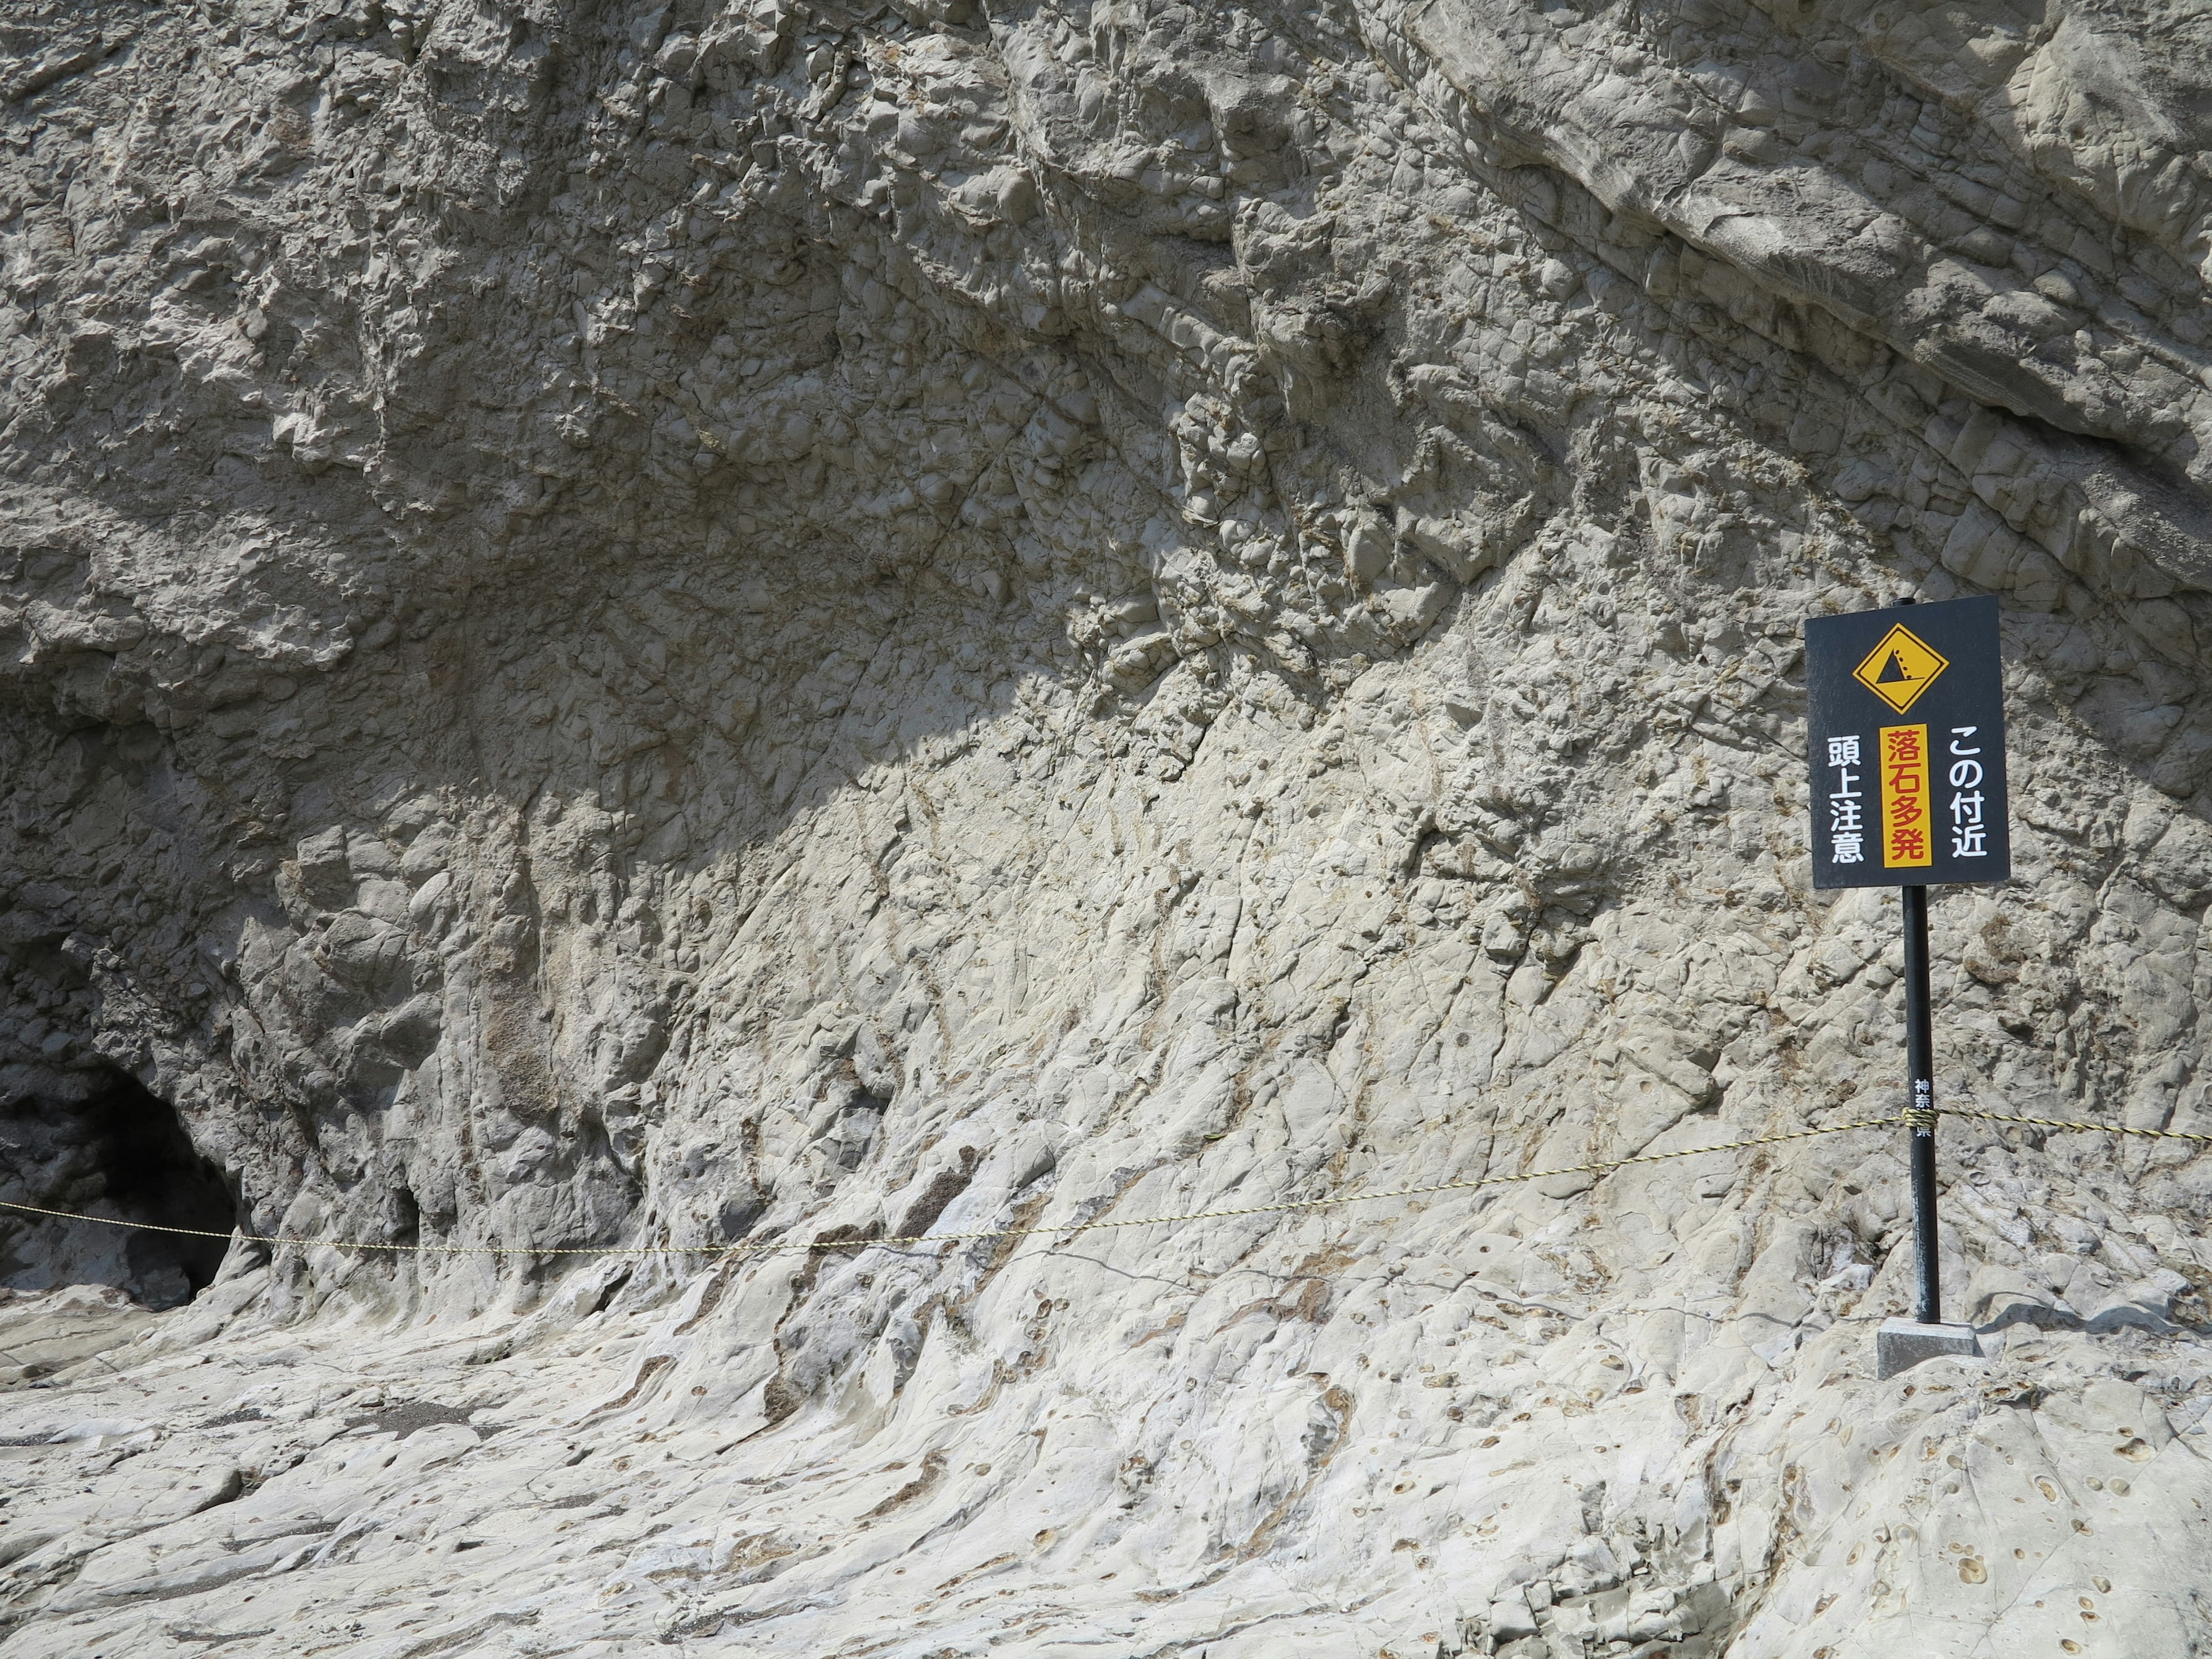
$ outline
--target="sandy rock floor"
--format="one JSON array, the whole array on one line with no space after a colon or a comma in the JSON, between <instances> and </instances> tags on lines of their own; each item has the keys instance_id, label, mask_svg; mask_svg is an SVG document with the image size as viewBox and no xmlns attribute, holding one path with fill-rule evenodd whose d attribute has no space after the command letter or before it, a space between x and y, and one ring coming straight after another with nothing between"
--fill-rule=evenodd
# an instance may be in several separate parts
<instances>
[{"instance_id":1,"label":"sandy rock floor","mask_svg":"<svg viewBox=\"0 0 2212 1659\"><path fill-rule=\"evenodd\" d=\"M1143 1504L1148 1474L1112 1456L1113 1369L1060 1378L1020 1431L974 1415L995 1386L988 1366L925 1411L883 1409L859 1387L834 1411L766 1425L757 1413L708 1408L715 1287L781 1271L760 1265L705 1273L658 1310L594 1314L585 1286L529 1316L404 1328L337 1319L302 1328L252 1317L260 1272L226 1280L191 1307L157 1316L83 1291L19 1298L5 1308L0 1349L32 1375L0 1394L10 1656L237 1654L466 1655L1119 1653L1279 1654L1293 1641L1337 1652L1583 1651L1680 1655L2187 1653L2205 1631L2188 1585L2212 1540L2212 1399L2161 1400L2158 1367L2202 1360L2195 1340L2012 1326L1988 1334L1986 1362L1933 1362L1886 1384L1871 1382L1871 1319L1838 1318L1772 1364L1746 1347L1746 1321L1715 1326L1698 1351L1698 1383L1729 1400L1727 1446L1693 1497L1649 1488L1716 1437L1693 1420L1698 1399L1638 1383L1638 1364L1587 1392L1559 1344L1504 1409L1469 1414L1470 1395L1513 1380L1463 1369L1484 1337L1567 1322L1600 1334L1685 1322L1674 1309L1586 1306L1571 1293L1523 1299L1508 1263L1468 1263L1512 1242L1399 1212L1401 1268L1348 1287L1369 1352L1279 1364L1269 1386L1249 1386L1265 1336L1234 1396L1192 1380L1182 1442L1226 1489L1268 1461L1252 1437L1324 1444L1303 1493L1210 1492L1257 1523L1232 1545L1172 1505ZM1013 1256L982 1295L1021 1304L1142 1270L1143 1246L1092 1239ZM1741 1610L1648 1519L1701 1509L1716 1559L1787 1548L1791 1564L1761 1601ZM1271 1287L1233 1272L1209 1286L1163 1285L1170 1324L1216 1327ZM1293 1495L1309 1499L1310 1552L1270 1535ZM1367 1376L1417 1376L1374 1413ZM1510 1571L1550 1550L1554 1569L1540 1582Z\"/></svg>"}]
</instances>

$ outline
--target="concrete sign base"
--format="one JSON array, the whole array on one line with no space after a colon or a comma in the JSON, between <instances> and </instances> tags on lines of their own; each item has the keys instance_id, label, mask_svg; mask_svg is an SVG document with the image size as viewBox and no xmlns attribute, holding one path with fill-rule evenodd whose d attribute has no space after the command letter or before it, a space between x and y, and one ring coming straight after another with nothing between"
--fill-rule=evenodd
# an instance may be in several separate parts
<instances>
[{"instance_id":1,"label":"concrete sign base","mask_svg":"<svg viewBox=\"0 0 2212 1659\"><path fill-rule=\"evenodd\" d=\"M1978 1358L1983 1357L1972 1326L1962 1323L1925 1324L1902 1316L1887 1319L1877 1332L1876 1352L1877 1379L1888 1379L1929 1358L1944 1357Z\"/></svg>"}]
</instances>

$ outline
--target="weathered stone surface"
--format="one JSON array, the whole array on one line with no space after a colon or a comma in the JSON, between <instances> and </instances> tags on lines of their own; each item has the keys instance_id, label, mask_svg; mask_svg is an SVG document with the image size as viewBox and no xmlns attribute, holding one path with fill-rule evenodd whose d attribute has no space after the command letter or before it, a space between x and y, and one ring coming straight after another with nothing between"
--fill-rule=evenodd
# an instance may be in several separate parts
<instances>
[{"instance_id":1,"label":"weathered stone surface","mask_svg":"<svg viewBox=\"0 0 2212 1659\"><path fill-rule=\"evenodd\" d=\"M1935 903L1942 1096L1999 1111L2208 1132L2202 1011L2212 1001L2207 267L2212 31L2195 9L1369 0L1323 8L801 0L213 0L197 8L18 3L6 13L0 203L0 1198L143 1218L99 1103L129 1078L175 1109L257 1231L464 1251L237 1250L187 1307L191 1267L41 1224L0 1223L3 1611L9 1653L1139 1652L1750 1656L2201 1650L2209 1160L2190 1144L1944 1123L1945 1292L1990 1354L1971 1377L1873 1376L1874 1328L1910 1296L1900 1139L1879 1130L1419 1198L1020 1242L873 1243L1522 1175L1893 1112L1900 1000L1894 899L1810 892L1802 836L1799 621L1911 592L2004 597L2020 880ZM813 1255L578 1258L556 1246L821 1241Z\"/></svg>"}]
</instances>

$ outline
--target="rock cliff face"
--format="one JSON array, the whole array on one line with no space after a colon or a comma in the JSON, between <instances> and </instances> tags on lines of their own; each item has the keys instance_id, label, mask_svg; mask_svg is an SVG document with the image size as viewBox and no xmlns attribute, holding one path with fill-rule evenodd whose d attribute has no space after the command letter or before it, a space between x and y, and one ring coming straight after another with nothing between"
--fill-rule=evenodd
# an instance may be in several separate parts
<instances>
[{"instance_id":1,"label":"rock cliff face","mask_svg":"<svg viewBox=\"0 0 2212 1659\"><path fill-rule=\"evenodd\" d=\"M1676 1150L1893 1113L1900 1099L1894 898L1812 893L1804 844L1799 622L1911 593L2004 599L2019 880L1936 902L1942 1096L1979 1109L2204 1133L2212 874L2212 21L2198 5L1397 0L1202 7L1154 1L12 0L0 92L0 1198L111 1216L427 1249L234 1249L224 1265L89 1224L1 1220L9 1652L970 1654L1791 1655L2206 1652L2209 1159L2193 1144L1946 1124L1947 1292L1996 1358L1872 1381L1872 1326L1905 1304L1911 1251L1896 1136L1873 1130L1458 1194L1030 1240L872 1246L872 1238L1253 1206ZM567 1257L553 1246L832 1242L812 1254Z\"/></svg>"}]
</instances>

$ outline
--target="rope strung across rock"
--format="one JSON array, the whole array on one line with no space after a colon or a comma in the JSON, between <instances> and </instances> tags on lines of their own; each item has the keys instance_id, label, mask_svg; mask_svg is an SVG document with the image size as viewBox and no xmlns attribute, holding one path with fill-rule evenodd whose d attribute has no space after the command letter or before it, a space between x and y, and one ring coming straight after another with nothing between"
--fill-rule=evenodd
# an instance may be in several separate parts
<instances>
[{"instance_id":1,"label":"rope strung across rock","mask_svg":"<svg viewBox=\"0 0 2212 1659\"><path fill-rule=\"evenodd\" d=\"M1886 1118L1796 1130L1728 1142L1514 1175L1488 1176L1378 1191L1282 1200L1262 1205L1011 1229L904 1236L779 1240L692 1246L660 1245L537 1247L381 1243L215 1231L109 1218L0 1200L0 1210L151 1232L307 1249L324 1248L392 1254L460 1255L628 1256L726 1256L1012 1240L1036 1237L1071 1237L1085 1232L1286 1212L1372 1201L1384 1201L1583 1174L1600 1175L1633 1166L1767 1146L1837 1133L1912 1123L1918 1115L1908 1111L1902 1119ZM1939 1107L1935 1114L2066 1130L2155 1137L2212 1144L2212 1135L2041 1119Z\"/></svg>"},{"instance_id":2,"label":"rope strung across rock","mask_svg":"<svg viewBox=\"0 0 2212 1659\"><path fill-rule=\"evenodd\" d=\"M2212 1134L2078 1121L2053 1120L1940 1107L1936 1115L2033 1126L2069 1131L2097 1133L2182 1140L2202 1144L2212 1144Z\"/></svg>"},{"instance_id":3,"label":"rope strung across rock","mask_svg":"<svg viewBox=\"0 0 2212 1659\"><path fill-rule=\"evenodd\" d=\"M565 1255L720 1255L861 1249L878 1246L915 1246L952 1243L997 1241L1042 1236L1069 1237L1090 1231L1234 1218L1419 1196L1581 1174L1600 1174L1630 1166L1769 1145L1864 1128L1887 1127L1890 1120L1869 1121L1788 1132L1747 1139L1516 1175L1490 1176L1375 1192L1340 1194L1252 1206L1127 1218L1110 1218L1014 1229L871 1237L860 1236L802 1242L777 1240L705 1245L533 1247L378 1243L222 1232L99 1217L0 1200L0 1209L137 1230L209 1238L240 1238L248 1243L405 1254Z\"/></svg>"}]
</instances>

